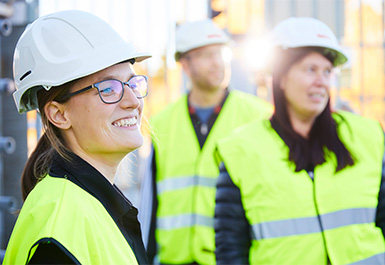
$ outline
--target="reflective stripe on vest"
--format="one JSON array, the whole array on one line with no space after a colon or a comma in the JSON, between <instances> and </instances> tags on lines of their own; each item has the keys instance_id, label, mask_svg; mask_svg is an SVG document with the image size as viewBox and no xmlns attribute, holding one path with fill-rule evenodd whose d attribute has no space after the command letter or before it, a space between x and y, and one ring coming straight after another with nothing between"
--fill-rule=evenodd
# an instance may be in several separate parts
<instances>
[{"instance_id":1,"label":"reflective stripe on vest","mask_svg":"<svg viewBox=\"0 0 385 265\"><path fill-rule=\"evenodd\" d=\"M226 136L235 128L257 118L265 118L271 111L271 105L251 95L236 91L231 91L225 102L217 119L210 132L202 149L201 149L187 108L187 96L183 97L160 113L151 118L151 127L153 131L153 140L156 162L156 186L158 198L156 240L159 247L159 257L160 263L166 263L179 264L196 262L200 264L215 264L215 233L213 227L213 219L215 203L215 186L219 171L213 156L215 145L217 140Z\"/></svg>"},{"instance_id":2,"label":"reflective stripe on vest","mask_svg":"<svg viewBox=\"0 0 385 265\"><path fill-rule=\"evenodd\" d=\"M157 182L157 191L158 195L162 194L164 192L187 188L193 186L199 186L215 188L216 182L216 178L203 177L197 176L190 176L188 177L184 177L166 178L165 180Z\"/></svg>"},{"instance_id":3,"label":"reflective stripe on vest","mask_svg":"<svg viewBox=\"0 0 385 265\"><path fill-rule=\"evenodd\" d=\"M351 265L360 265L377 264L384 264L385 257L385 253L382 253L375 255L365 259L361 260L357 262L351 263Z\"/></svg>"},{"instance_id":4,"label":"reflective stripe on vest","mask_svg":"<svg viewBox=\"0 0 385 265\"><path fill-rule=\"evenodd\" d=\"M336 155L325 149L325 162L315 167L313 181L305 170L295 172L295 166L288 158L288 148L272 127L268 120L253 123L234 135L218 143L218 155L222 159L233 182L241 191L242 202L247 220L252 226L253 235L249 255L250 264L326 264L327 255L332 264L364 264L369 261L379 264L384 264L385 242L381 229L375 226L375 218L382 171L382 162L384 154L384 133L379 123L350 113L342 113L341 116L333 114L338 130L338 135L354 158L355 164L336 172Z\"/></svg>"},{"instance_id":5,"label":"reflective stripe on vest","mask_svg":"<svg viewBox=\"0 0 385 265\"><path fill-rule=\"evenodd\" d=\"M309 217L303 218L265 222L252 225L253 235L253 239L257 240L282 237L317 233L321 232L321 229L318 217ZM375 219L376 208L356 208L354 209L345 209L340 211L324 214L319 216L321 220L323 229L326 230L356 224L374 223Z\"/></svg>"},{"instance_id":6,"label":"reflective stripe on vest","mask_svg":"<svg viewBox=\"0 0 385 265\"><path fill-rule=\"evenodd\" d=\"M176 216L168 217L159 217L157 220L157 228L167 230L183 228L187 227L191 227L195 225L202 226L204 226L212 228L214 223L214 221L213 217L209 217L201 215L193 214L185 214Z\"/></svg>"}]
</instances>

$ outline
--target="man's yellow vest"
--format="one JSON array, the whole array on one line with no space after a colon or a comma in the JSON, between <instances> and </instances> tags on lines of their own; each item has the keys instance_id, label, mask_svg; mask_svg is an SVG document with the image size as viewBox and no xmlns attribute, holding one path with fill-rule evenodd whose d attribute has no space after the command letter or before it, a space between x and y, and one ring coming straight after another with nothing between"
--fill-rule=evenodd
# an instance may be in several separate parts
<instances>
[{"instance_id":1,"label":"man's yellow vest","mask_svg":"<svg viewBox=\"0 0 385 265\"><path fill-rule=\"evenodd\" d=\"M231 131L239 126L258 118L265 118L270 114L272 109L271 105L254 96L237 91L231 91L217 119L214 124L201 151L188 111L187 96L182 97L179 101L167 108L151 120L156 161L156 177L158 201L156 239L158 246L158 255L161 263L171 263L176 264L187 263L195 261L201 264L215 264L215 236L213 226L213 222L215 199L215 186L219 172L213 157L213 153L216 141L225 136Z\"/></svg>"},{"instance_id":2,"label":"man's yellow vest","mask_svg":"<svg viewBox=\"0 0 385 265\"><path fill-rule=\"evenodd\" d=\"M39 182L28 196L19 215L7 248L3 264L27 264L32 257L37 247L36 242L42 239L46 240L53 239L57 241L64 247L82 264L138 264L135 256L130 246L111 217L100 202L77 185L63 178L55 178L47 175L43 180Z\"/></svg>"},{"instance_id":3,"label":"man's yellow vest","mask_svg":"<svg viewBox=\"0 0 385 265\"><path fill-rule=\"evenodd\" d=\"M338 125L338 135L355 159L355 164L335 173L337 162L334 154L326 150L326 162L314 168L314 183L306 171L295 172L295 165L288 160L288 148L267 120L252 123L247 128L225 139L218 144L218 153L235 185L239 187L246 216L253 230L253 238L249 256L250 264L327 264L327 255L332 264L385 264L385 244L381 229L375 226L375 218L382 171L382 161L384 153L384 140L382 128L377 122L347 113L341 116L333 115Z\"/></svg>"}]
</instances>

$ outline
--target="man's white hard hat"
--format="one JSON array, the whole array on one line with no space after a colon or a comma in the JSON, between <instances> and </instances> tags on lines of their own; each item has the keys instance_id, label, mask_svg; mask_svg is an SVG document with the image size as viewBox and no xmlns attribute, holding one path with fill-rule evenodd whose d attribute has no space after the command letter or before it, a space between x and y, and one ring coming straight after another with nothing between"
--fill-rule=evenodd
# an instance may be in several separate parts
<instances>
[{"instance_id":1,"label":"man's white hard hat","mask_svg":"<svg viewBox=\"0 0 385 265\"><path fill-rule=\"evenodd\" d=\"M14 52L13 68L16 90L13 95L18 111L21 113L38 108L36 92L43 88L48 90L53 86L58 86L78 78L84 77L109 67L115 64L132 59L139 62L152 56L150 54L137 52L133 45L123 40L119 34L108 24L103 20L90 13L77 10L67 10L40 17L27 27L19 39Z\"/></svg>"},{"instance_id":2,"label":"man's white hard hat","mask_svg":"<svg viewBox=\"0 0 385 265\"><path fill-rule=\"evenodd\" d=\"M334 33L328 26L319 20L309 17L292 17L282 21L275 26L271 34L271 39L274 46L278 46L284 49L290 48L307 47L321 47L333 54L334 60L333 65L336 66L343 64L349 59L340 46Z\"/></svg>"},{"instance_id":3,"label":"man's white hard hat","mask_svg":"<svg viewBox=\"0 0 385 265\"><path fill-rule=\"evenodd\" d=\"M213 44L229 44L231 40L225 33L222 29L220 29L210 18L205 20L198 21L192 22L188 22L177 27L176 32L176 48L175 59L178 60L182 54L194 49L205 46Z\"/></svg>"}]
</instances>

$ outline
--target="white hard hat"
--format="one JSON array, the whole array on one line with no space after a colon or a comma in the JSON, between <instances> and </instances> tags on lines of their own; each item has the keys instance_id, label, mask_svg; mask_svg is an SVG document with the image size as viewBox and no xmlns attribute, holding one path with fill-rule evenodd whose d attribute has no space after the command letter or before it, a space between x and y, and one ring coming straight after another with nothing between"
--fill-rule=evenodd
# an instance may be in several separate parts
<instances>
[{"instance_id":1,"label":"white hard hat","mask_svg":"<svg viewBox=\"0 0 385 265\"><path fill-rule=\"evenodd\" d=\"M17 91L13 94L16 105L20 113L38 108L36 93L42 88L48 90L53 86L58 86L73 80L86 76L104 69L117 63L132 59L139 62L150 57L149 53L139 53L131 44L124 41L116 31L104 21L96 16L87 12L76 10L68 10L41 17L28 26L21 36L15 48L13 67L14 75Z\"/></svg>"},{"instance_id":2,"label":"white hard hat","mask_svg":"<svg viewBox=\"0 0 385 265\"><path fill-rule=\"evenodd\" d=\"M272 31L271 38L274 46L279 46L285 49L289 48L308 47L320 47L325 48L334 55L334 60L333 65L335 66L343 64L348 60L347 56L341 48L334 33L332 31L326 24L314 18L308 17L291 17L280 22Z\"/></svg>"},{"instance_id":3,"label":"white hard hat","mask_svg":"<svg viewBox=\"0 0 385 265\"><path fill-rule=\"evenodd\" d=\"M207 19L201 21L189 22L179 26L176 31L176 48L175 59L179 60L181 54L197 48L213 44L226 44L230 43L230 38L226 35L224 31L217 26L211 19Z\"/></svg>"}]
</instances>

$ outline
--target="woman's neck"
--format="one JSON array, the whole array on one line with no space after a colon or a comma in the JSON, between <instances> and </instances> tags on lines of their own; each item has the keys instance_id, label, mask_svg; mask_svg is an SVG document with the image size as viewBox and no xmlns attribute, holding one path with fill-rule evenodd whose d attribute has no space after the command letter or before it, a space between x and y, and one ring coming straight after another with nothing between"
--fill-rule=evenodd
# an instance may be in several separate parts
<instances>
[{"instance_id":1,"label":"woman's neck","mask_svg":"<svg viewBox=\"0 0 385 265\"><path fill-rule=\"evenodd\" d=\"M94 167L97 170L112 184L114 183L117 170L120 162L124 157L123 156L122 158L120 154L117 154L115 158L113 155L109 154L105 156L101 155L92 155L86 154L82 152L76 152L75 150L76 155L77 155Z\"/></svg>"},{"instance_id":2,"label":"woman's neck","mask_svg":"<svg viewBox=\"0 0 385 265\"><path fill-rule=\"evenodd\" d=\"M306 139L308 139L309 134L315 120L315 118L309 119L299 118L295 116L291 115L290 120L294 131Z\"/></svg>"}]
</instances>

